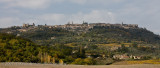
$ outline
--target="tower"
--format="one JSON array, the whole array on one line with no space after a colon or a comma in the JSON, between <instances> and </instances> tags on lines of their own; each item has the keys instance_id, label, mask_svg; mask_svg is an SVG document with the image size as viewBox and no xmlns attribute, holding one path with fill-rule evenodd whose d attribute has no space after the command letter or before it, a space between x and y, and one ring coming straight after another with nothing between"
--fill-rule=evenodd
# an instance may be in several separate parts
<instances>
[{"instance_id":1,"label":"tower","mask_svg":"<svg viewBox=\"0 0 160 68\"><path fill-rule=\"evenodd\" d=\"M83 20L83 25L85 23Z\"/></svg>"},{"instance_id":2,"label":"tower","mask_svg":"<svg viewBox=\"0 0 160 68\"><path fill-rule=\"evenodd\" d=\"M34 26L35 26L34 22L33 25Z\"/></svg>"},{"instance_id":3,"label":"tower","mask_svg":"<svg viewBox=\"0 0 160 68\"><path fill-rule=\"evenodd\" d=\"M73 25L73 20L72 23Z\"/></svg>"},{"instance_id":4,"label":"tower","mask_svg":"<svg viewBox=\"0 0 160 68\"><path fill-rule=\"evenodd\" d=\"M125 25L123 23L122 21L122 25Z\"/></svg>"}]
</instances>

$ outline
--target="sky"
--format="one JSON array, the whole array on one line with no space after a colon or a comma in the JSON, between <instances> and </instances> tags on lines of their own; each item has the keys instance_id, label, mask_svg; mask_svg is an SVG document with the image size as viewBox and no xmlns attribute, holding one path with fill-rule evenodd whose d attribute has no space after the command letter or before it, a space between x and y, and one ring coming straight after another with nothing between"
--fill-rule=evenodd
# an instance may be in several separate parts
<instances>
[{"instance_id":1,"label":"sky","mask_svg":"<svg viewBox=\"0 0 160 68\"><path fill-rule=\"evenodd\" d=\"M0 0L0 28L5 28L13 26L22 26L22 24L27 23L33 23L43 25L45 24L50 25L62 25L72 21L75 23L81 23L84 21L88 22L89 23L109 23L113 24L118 23L133 24L137 24L141 27L143 28L147 28L148 30L152 31L156 34L160 34L160 26L159 28L160 22L160 4L160 0Z\"/></svg>"}]
</instances>

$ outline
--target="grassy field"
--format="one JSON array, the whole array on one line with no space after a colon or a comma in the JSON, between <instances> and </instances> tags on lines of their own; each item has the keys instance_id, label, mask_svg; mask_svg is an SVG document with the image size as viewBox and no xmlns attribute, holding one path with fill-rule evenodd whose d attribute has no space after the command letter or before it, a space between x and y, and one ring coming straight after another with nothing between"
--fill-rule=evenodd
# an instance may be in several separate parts
<instances>
[{"instance_id":1,"label":"grassy field","mask_svg":"<svg viewBox=\"0 0 160 68\"><path fill-rule=\"evenodd\" d=\"M140 60L128 61L124 61L113 63L113 65L124 65L137 64L160 64L160 59L158 60L159 59L155 60Z\"/></svg>"},{"instance_id":2,"label":"grassy field","mask_svg":"<svg viewBox=\"0 0 160 68\"><path fill-rule=\"evenodd\" d=\"M112 47L120 47L122 45L117 43L112 43L110 44L96 44L99 45L107 46ZM127 47L130 47L128 46L132 44L130 43L122 43Z\"/></svg>"},{"instance_id":3,"label":"grassy field","mask_svg":"<svg viewBox=\"0 0 160 68\"><path fill-rule=\"evenodd\" d=\"M48 64L40 64L26 63L0 63L0 68L160 68L160 65L152 64L140 64L136 65L138 64L134 65L89 65L91 66L83 65L62 65Z\"/></svg>"}]
</instances>

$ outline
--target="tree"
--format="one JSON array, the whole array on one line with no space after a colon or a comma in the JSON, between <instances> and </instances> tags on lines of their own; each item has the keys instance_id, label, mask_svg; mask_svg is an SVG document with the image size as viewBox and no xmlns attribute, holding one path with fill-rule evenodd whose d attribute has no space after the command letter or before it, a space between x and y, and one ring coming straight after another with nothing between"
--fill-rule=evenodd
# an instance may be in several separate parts
<instances>
[{"instance_id":1,"label":"tree","mask_svg":"<svg viewBox=\"0 0 160 68\"><path fill-rule=\"evenodd\" d=\"M85 58L85 49L81 46L80 45L79 50L78 54L79 52L78 57L81 58Z\"/></svg>"},{"instance_id":2,"label":"tree","mask_svg":"<svg viewBox=\"0 0 160 68\"><path fill-rule=\"evenodd\" d=\"M86 65L94 65L96 63L94 59L92 58L85 58L84 61Z\"/></svg>"},{"instance_id":3,"label":"tree","mask_svg":"<svg viewBox=\"0 0 160 68\"><path fill-rule=\"evenodd\" d=\"M60 59L59 62L59 64L63 64L64 63L62 59Z\"/></svg>"},{"instance_id":4,"label":"tree","mask_svg":"<svg viewBox=\"0 0 160 68\"><path fill-rule=\"evenodd\" d=\"M49 64L51 60L51 56L48 55L48 62Z\"/></svg>"},{"instance_id":5,"label":"tree","mask_svg":"<svg viewBox=\"0 0 160 68\"><path fill-rule=\"evenodd\" d=\"M84 59L79 58L75 59L74 63L73 61L72 64L76 64L81 65L85 64L83 60Z\"/></svg>"},{"instance_id":6,"label":"tree","mask_svg":"<svg viewBox=\"0 0 160 68\"><path fill-rule=\"evenodd\" d=\"M117 50L120 52L124 53L128 52L128 48L124 46L126 45L122 44L121 43L121 48Z\"/></svg>"},{"instance_id":7,"label":"tree","mask_svg":"<svg viewBox=\"0 0 160 68\"><path fill-rule=\"evenodd\" d=\"M132 45L134 48L138 48L138 44L135 42L133 42Z\"/></svg>"},{"instance_id":8,"label":"tree","mask_svg":"<svg viewBox=\"0 0 160 68\"><path fill-rule=\"evenodd\" d=\"M55 64L55 58L53 56L52 61L52 63Z\"/></svg>"}]
</instances>

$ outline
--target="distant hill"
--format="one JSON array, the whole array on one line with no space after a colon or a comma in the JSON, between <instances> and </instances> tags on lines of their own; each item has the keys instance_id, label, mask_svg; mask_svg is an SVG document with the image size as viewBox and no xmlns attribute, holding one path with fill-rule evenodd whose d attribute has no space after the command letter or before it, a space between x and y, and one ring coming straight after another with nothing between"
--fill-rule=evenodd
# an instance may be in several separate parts
<instances>
[{"instance_id":1,"label":"distant hill","mask_svg":"<svg viewBox=\"0 0 160 68\"><path fill-rule=\"evenodd\" d=\"M99 44L114 43L129 43L133 42L142 43L155 44L159 44L160 42L160 36L155 34L152 32L144 28L134 28L128 29L117 27L106 27L99 26L95 27L86 31L85 30L79 31L80 29L75 31L71 31L66 29L58 28L54 28L42 27L40 28L38 27L34 29L32 29L26 32L20 32L17 30L13 30L13 33L15 35L20 35L22 37L27 38L37 43L44 45L46 44L49 45L57 43L67 44L68 43L74 43L72 42L78 43L78 42ZM11 29L5 29L4 32L8 32L12 31ZM44 41L41 41L42 40Z\"/></svg>"},{"instance_id":2,"label":"distant hill","mask_svg":"<svg viewBox=\"0 0 160 68\"><path fill-rule=\"evenodd\" d=\"M138 27L138 25L132 24L114 24L96 23L87 24L89 23L84 23L82 24L69 24L54 26L41 25L35 26L36 25L29 26L29 24L24 24L23 27L17 27L15 26L10 28L2 29L0 31L2 33L7 33L12 34L26 38L27 38L37 43L39 43L44 45L43 43L45 40L45 44L49 45L57 43L61 43L65 44L67 43L71 43L75 42L75 43L79 42L98 43L104 44L109 43L128 43L135 42L142 43L155 44L159 44L160 42L160 36L155 34L147 29ZM43 41L42 43L41 41L42 39Z\"/></svg>"},{"instance_id":3,"label":"distant hill","mask_svg":"<svg viewBox=\"0 0 160 68\"><path fill-rule=\"evenodd\" d=\"M61 63L63 62L69 64L99 64L103 65L106 64L111 64L117 61L122 60L134 60L159 59L160 57L159 53L160 51L160 36L155 34L152 32L144 28L137 27L137 25L132 25L130 28L130 25L124 25L123 23L123 26L119 24L117 25L107 25L103 24L99 26L100 25L91 27L93 28L85 29L87 25L86 23L85 26L77 24L75 25L67 24L67 27L65 26L60 25L55 27L47 26L35 26L19 27L15 27L0 29L0 43L1 47L0 47L2 51L0 57L2 58L0 61L3 62L15 61L27 62L56 63ZM93 62L89 63L88 60ZM123 56L124 57L119 57L119 56ZM50 60L54 60L54 62L52 61ZM83 26L82 28L80 27ZM72 27L74 28L69 28ZM33 59L28 59L31 58Z\"/></svg>"}]
</instances>

